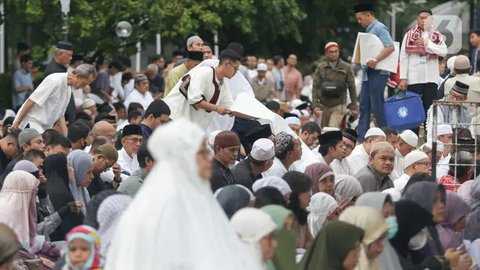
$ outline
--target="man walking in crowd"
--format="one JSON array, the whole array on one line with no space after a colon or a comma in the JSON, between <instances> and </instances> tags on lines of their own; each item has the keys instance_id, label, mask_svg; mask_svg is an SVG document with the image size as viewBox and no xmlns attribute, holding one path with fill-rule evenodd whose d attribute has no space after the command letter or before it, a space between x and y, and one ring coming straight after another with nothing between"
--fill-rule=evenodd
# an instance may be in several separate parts
<instances>
[{"instance_id":1,"label":"man walking in crowd","mask_svg":"<svg viewBox=\"0 0 480 270\"><path fill-rule=\"evenodd\" d=\"M223 82L225 78L229 79L233 77L238 70L240 63L240 55L231 49L226 49L220 54L219 61L219 65L215 68L207 66L203 66L196 69L182 78L182 83L177 84L169 95L164 99L171 111L171 118L174 120L181 117L184 117L198 124L205 129L210 125L212 117L212 112L216 112L222 116L231 112L227 109L233 104L231 93L228 87L228 83Z\"/></svg>"},{"instance_id":2,"label":"man walking in crowd","mask_svg":"<svg viewBox=\"0 0 480 270\"><path fill-rule=\"evenodd\" d=\"M351 66L340 58L340 50L338 44L334 42L328 42L325 46L325 51L326 61L319 64L313 76L313 86L312 97L313 107L320 107L322 110L322 118L321 127L335 127L339 128L348 108L354 111L358 110L357 97L354 75ZM347 106L347 88L351 101L351 105Z\"/></svg>"},{"instance_id":3,"label":"man walking in crowd","mask_svg":"<svg viewBox=\"0 0 480 270\"><path fill-rule=\"evenodd\" d=\"M33 61L31 56L27 54L20 57L20 64L21 68L18 69L13 75L12 82L13 86L12 91L12 104L14 111L20 108L26 100L29 94L34 90L33 86L32 75L31 73L33 65Z\"/></svg>"},{"instance_id":4,"label":"man walking in crowd","mask_svg":"<svg viewBox=\"0 0 480 270\"><path fill-rule=\"evenodd\" d=\"M241 161L232 169L232 173L236 183L246 187L247 188L252 191L252 186L254 182L258 179L262 177L262 173L266 171L272 166L275 155L275 150L273 142L270 139L262 138L255 141L251 151L248 155L248 157Z\"/></svg>"},{"instance_id":5,"label":"man walking in crowd","mask_svg":"<svg viewBox=\"0 0 480 270\"><path fill-rule=\"evenodd\" d=\"M417 12L417 24L404 35L400 52L400 83L399 88L404 91L408 90L416 93L421 96L425 112L426 114L432 103L437 96L439 65L439 57L444 57L447 53L447 47L444 41L441 33L432 28L432 11L428 9L424 9ZM419 130L416 127L413 131L418 134Z\"/></svg>"},{"instance_id":6,"label":"man walking in crowd","mask_svg":"<svg viewBox=\"0 0 480 270\"><path fill-rule=\"evenodd\" d=\"M65 137L67 134L67 128L64 115L66 109L72 93L72 88L82 88L92 82L97 74L93 66L89 64L82 64L75 69L72 73L57 73L47 76L22 106L19 111L11 128L24 128L28 123L33 128L40 132L53 127L57 120L59 128Z\"/></svg>"},{"instance_id":7,"label":"man walking in crowd","mask_svg":"<svg viewBox=\"0 0 480 270\"><path fill-rule=\"evenodd\" d=\"M287 65L283 69L284 80L285 96L285 101L291 101L294 99L299 99L300 95L303 85L303 79L302 75L296 68L297 60L297 56L294 54L290 54L287 59Z\"/></svg>"},{"instance_id":8,"label":"man walking in crowd","mask_svg":"<svg viewBox=\"0 0 480 270\"><path fill-rule=\"evenodd\" d=\"M363 142L371 121L371 113L373 112L378 127L382 127L386 126L384 110L384 92L389 73L388 71L376 70L377 64L389 56L395 50L394 43L385 25L377 20L374 15L373 6L369 4L359 4L354 7L356 17L358 22L362 27L366 28L366 32L377 36L383 44L384 48L375 58L370 59L367 63L367 67L363 67L363 73L362 86L360 96L360 116L358 130L358 136L359 142Z\"/></svg>"},{"instance_id":9,"label":"man walking in crowd","mask_svg":"<svg viewBox=\"0 0 480 270\"><path fill-rule=\"evenodd\" d=\"M214 157L212 163L212 175L210 179L212 192L227 185L231 185L235 183L235 179L230 169L234 167L240 147L240 141L238 137L234 132L230 131L222 131L215 136L214 145Z\"/></svg>"}]
</instances>

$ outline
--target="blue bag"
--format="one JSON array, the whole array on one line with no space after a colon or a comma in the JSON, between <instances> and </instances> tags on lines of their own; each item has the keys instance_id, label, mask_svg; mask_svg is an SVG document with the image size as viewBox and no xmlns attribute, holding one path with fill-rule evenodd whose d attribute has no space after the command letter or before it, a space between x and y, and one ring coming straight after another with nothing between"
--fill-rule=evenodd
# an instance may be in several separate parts
<instances>
[{"instance_id":1,"label":"blue bag","mask_svg":"<svg viewBox=\"0 0 480 270\"><path fill-rule=\"evenodd\" d=\"M423 124L425 120L425 113L422 101L421 96L413 92L406 91L404 92L400 91L399 93L389 98L385 101L384 108L387 126L396 130L402 130L416 128Z\"/></svg>"}]
</instances>

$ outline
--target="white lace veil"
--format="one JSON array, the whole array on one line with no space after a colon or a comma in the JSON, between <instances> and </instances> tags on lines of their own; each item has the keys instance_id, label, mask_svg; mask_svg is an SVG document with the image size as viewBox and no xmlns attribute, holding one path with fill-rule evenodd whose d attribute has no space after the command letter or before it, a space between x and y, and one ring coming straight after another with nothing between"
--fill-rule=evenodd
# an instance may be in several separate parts
<instances>
[{"instance_id":1,"label":"white lace veil","mask_svg":"<svg viewBox=\"0 0 480 270\"><path fill-rule=\"evenodd\" d=\"M106 263L106 270L134 270L183 269L193 270L258 269L249 257L247 252L228 222L227 218L212 194L209 183L199 177L196 162L196 155L205 137L204 131L197 125L181 118L156 129L149 140L148 147L157 162L133 201L122 217L112 242Z\"/></svg>"}]
</instances>

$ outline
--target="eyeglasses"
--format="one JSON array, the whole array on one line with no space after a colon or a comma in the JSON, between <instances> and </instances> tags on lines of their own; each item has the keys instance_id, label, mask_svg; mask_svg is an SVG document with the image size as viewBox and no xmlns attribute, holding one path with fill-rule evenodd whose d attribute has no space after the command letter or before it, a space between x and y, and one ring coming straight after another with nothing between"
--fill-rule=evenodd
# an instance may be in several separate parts
<instances>
[{"instance_id":1,"label":"eyeglasses","mask_svg":"<svg viewBox=\"0 0 480 270\"><path fill-rule=\"evenodd\" d=\"M416 165L420 165L431 166L431 162L427 161L423 162L419 162L413 163Z\"/></svg>"},{"instance_id":2,"label":"eyeglasses","mask_svg":"<svg viewBox=\"0 0 480 270\"><path fill-rule=\"evenodd\" d=\"M450 93L450 96L455 98L455 100L460 101L464 101L468 98L466 96L459 94L452 90Z\"/></svg>"},{"instance_id":3,"label":"eyeglasses","mask_svg":"<svg viewBox=\"0 0 480 270\"><path fill-rule=\"evenodd\" d=\"M135 143L139 143L142 144L143 142L143 138L125 138L128 140Z\"/></svg>"},{"instance_id":4,"label":"eyeglasses","mask_svg":"<svg viewBox=\"0 0 480 270\"><path fill-rule=\"evenodd\" d=\"M239 69L240 65L237 66L233 64L230 62L229 63L235 70L236 73Z\"/></svg>"}]
</instances>

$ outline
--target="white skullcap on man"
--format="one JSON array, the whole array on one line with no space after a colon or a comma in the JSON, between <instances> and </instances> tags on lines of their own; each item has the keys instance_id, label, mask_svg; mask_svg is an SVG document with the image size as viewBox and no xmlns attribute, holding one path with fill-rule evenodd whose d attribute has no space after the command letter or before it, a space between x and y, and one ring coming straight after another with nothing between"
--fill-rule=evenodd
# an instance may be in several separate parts
<instances>
[{"instance_id":1,"label":"white skullcap on man","mask_svg":"<svg viewBox=\"0 0 480 270\"><path fill-rule=\"evenodd\" d=\"M199 39L202 40L199 36L193 35L195 36L192 36L188 38L186 43L187 47L187 48L191 47L191 46L195 40Z\"/></svg>"},{"instance_id":2,"label":"white skullcap on man","mask_svg":"<svg viewBox=\"0 0 480 270\"><path fill-rule=\"evenodd\" d=\"M425 152L426 151L431 151L433 147L432 148L432 143L433 142L429 141L425 143L420 147L421 150ZM444 144L440 141L437 140L437 152L443 152L444 150Z\"/></svg>"},{"instance_id":3,"label":"white skullcap on man","mask_svg":"<svg viewBox=\"0 0 480 270\"><path fill-rule=\"evenodd\" d=\"M253 145L250 154L252 158L258 161L266 161L271 159L274 157L275 153L274 143L270 140L265 138L261 138L261 139L256 140Z\"/></svg>"},{"instance_id":4,"label":"white skullcap on man","mask_svg":"<svg viewBox=\"0 0 480 270\"><path fill-rule=\"evenodd\" d=\"M287 117L285 120L285 122L289 125L296 125L301 126L300 118L296 117L290 116L292 117Z\"/></svg>"},{"instance_id":5,"label":"white skullcap on man","mask_svg":"<svg viewBox=\"0 0 480 270\"><path fill-rule=\"evenodd\" d=\"M427 155L423 152L419 150L414 150L405 156L404 161L404 169L406 169L413 164L422 160L427 159L427 160L429 159Z\"/></svg>"},{"instance_id":6,"label":"white skullcap on man","mask_svg":"<svg viewBox=\"0 0 480 270\"><path fill-rule=\"evenodd\" d=\"M257 71L267 71L267 65L263 63L261 63L257 65Z\"/></svg>"},{"instance_id":7,"label":"white skullcap on man","mask_svg":"<svg viewBox=\"0 0 480 270\"><path fill-rule=\"evenodd\" d=\"M374 128L371 128L366 132L365 137L366 138L373 136L381 136L386 137L386 134L381 129L377 127L372 127Z\"/></svg>"},{"instance_id":8,"label":"white skullcap on man","mask_svg":"<svg viewBox=\"0 0 480 270\"><path fill-rule=\"evenodd\" d=\"M418 137L413 131L409 130L405 130L399 135L402 140L406 143L412 147L416 148L418 144Z\"/></svg>"},{"instance_id":9,"label":"white skullcap on man","mask_svg":"<svg viewBox=\"0 0 480 270\"><path fill-rule=\"evenodd\" d=\"M442 124L437 126L437 136L445 135L449 134L453 134L453 131L450 125L446 124Z\"/></svg>"}]
</instances>

